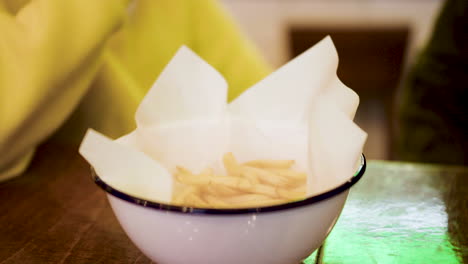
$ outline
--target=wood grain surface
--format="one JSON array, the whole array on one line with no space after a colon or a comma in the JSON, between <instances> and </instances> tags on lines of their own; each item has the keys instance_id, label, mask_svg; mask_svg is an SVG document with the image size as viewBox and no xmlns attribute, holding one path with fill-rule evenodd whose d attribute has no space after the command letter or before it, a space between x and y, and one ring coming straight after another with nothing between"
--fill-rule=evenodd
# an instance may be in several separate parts
<instances>
[{"instance_id":1,"label":"wood grain surface","mask_svg":"<svg viewBox=\"0 0 468 264\"><path fill-rule=\"evenodd\" d=\"M76 152L76 148L51 144L40 147L31 166L25 174L13 180L0 184L0 264L51 263L151 263L131 242L120 227L109 206L103 191L96 186L89 176L89 166Z\"/></svg>"},{"instance_id":2,"label":"wood grain surface","mask_svg":"<svg viewBox=\"0 0 468 264\"><path fill-rule=\"evenodd\" d=\"M78 154L75 147L47 143L40 147L30 168L21 176L0 184L0 264L57 263L133 263L137 264L152 263L131 242L117 222L102 190L95 185L90 176L89 166ZM340 249L334 246L333 236L344 230L348 233L347 225L353 223L342 223L352 216L352 207L363 197L368 200L377 199L381 189L381 183L378 179L384 175L396 191L401 186L402 193L410 198L414 194L423 190L421 180L427 176L428 181L440 191L447 213L448 223L446 228L455 251L461 261L467 262L468 250L468 168L448 168L441 166L423 166L393 162L371 162L363 180L352 193L343 214L325 248L320 257L327 264L327 256L340 254ZM354 245L353 254L359 254L360 245ZM319 260L309 259L304 263L313 263ZM379 252L374 252L374 260L379 258ZM391 179L399 176L399 180ZM416 174L420 176L409 177Z\"/></svg>"}]
</instances>

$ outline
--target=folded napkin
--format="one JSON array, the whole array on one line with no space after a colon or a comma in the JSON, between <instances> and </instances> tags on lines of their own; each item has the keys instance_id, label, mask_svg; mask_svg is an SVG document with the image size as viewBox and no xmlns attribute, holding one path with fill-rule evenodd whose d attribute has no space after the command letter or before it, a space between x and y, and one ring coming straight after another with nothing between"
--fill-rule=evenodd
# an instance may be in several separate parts
<instances>
[{"instance_id":1,"label":"folded napkin","mask_svg":"<svg viewBox=\"0 0 468 264\"><path fill-rule=\"evenodd\" d=\"M170 203L172 193L172 174L177 166L182 166L194 172L199 172L208 167L223 173L222 158L225 153L232 152L241 162L258 159L292 159L296 161L295 169L308 172L307 189L308 196L323 192L347 181L354 173L367 136L352 120L359 103L357 94L340 82L336 75L338 64L337 52L330 37L326 38L247 90L231 103L227 103L227 83L219 73L202 59L186 47L181 47L160 75L141 103L135 115L137 129L131 133L113 141L90 129L81 143L80 152L94 168L99 176L112 187L145 199Z\"/></svg>"}]
</instances>

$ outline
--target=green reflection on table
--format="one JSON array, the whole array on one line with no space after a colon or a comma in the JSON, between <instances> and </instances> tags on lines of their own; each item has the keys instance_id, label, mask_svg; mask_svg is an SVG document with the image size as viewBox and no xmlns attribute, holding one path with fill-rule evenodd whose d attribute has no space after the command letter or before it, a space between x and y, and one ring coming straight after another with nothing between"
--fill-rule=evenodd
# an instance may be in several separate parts
<instances>
[{"instance_id":1,"label":"green reflection on table","mask_svg":"<svg viewBox=\"0 0 468 264\"><path fill-rule=\"evenodd\" d=\"M440 188L434 182L432 176L438 171L430 166L410 166L403 163L377 162L369 162L368 169L362 180L351 191L344 209L335 227L329 236L323 248L323 255L322 262L317 261L317 251L303 262L309 264L316 263L337 264L360 263L358 264L375 263L383 264L392 263L404 264L433 263L441 263L446 264L461 263L455 252L456 248L451 244L447 233L448 219L446 208Z\"/></svg>"}]
</instances>

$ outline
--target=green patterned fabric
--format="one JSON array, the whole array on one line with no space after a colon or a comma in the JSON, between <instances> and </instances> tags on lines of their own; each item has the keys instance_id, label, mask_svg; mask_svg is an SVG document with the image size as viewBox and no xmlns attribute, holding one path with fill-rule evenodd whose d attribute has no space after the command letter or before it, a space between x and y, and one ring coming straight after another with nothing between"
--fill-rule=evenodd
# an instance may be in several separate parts
<instances>
[{"instance_id":1,"label":"green patterned fabric","mask_svg":"<svg viewBox=\"0 0 468 264\"><path fill-rule=\"evenodd\" d=\"M468 164L468 126L467 122L468 92L468 0L449 0L444 5L434 27L432 37L410 72L404 88L399 116L400 120L400 136L398 141L399 157L404 160L422 162L454 164Z\"/></svg>"}]
</instances>

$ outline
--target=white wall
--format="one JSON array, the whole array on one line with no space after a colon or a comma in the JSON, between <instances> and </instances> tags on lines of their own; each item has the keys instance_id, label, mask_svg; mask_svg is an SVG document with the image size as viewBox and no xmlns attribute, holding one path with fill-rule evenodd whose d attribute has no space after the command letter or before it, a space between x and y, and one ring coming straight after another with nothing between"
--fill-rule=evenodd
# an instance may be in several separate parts
<instances>
[{"instance_id":1,"label":"white wall","mask_svg":"<svg viewBox=\"0 0 468 264\"><path fill-rule=\"evenodd\" d=\"M416 50L421 47L429 35L434 18L438 11L442 2L441 0L221 0L238 22L243 30L259 48L262 53L273 66L278 67L285 63L290 56L288 46L287 30L290 25L351 26L368 26L409 25L411 30L411 41L408 55L409 59L414 55Z\"/></svg>"}]
</instances>

